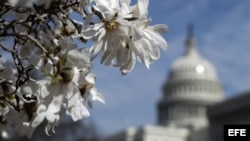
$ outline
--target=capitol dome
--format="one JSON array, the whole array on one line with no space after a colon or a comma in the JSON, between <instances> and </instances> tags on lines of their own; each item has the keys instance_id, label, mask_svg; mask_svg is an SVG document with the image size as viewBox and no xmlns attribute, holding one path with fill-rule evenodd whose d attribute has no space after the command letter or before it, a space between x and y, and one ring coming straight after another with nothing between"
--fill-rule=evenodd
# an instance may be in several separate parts
<instances>
[{"instance_id":1,"label":"capitol dome","mask_svg":"<svg viewBox=\"0 0 250 141\"><path fill-rule=\"evenodd\" d=\"M195 46L195 42L193 38L187 40L187 44L186 51L183 55L174 62L172 68L171 66L170 75L170 80L173 81L178 81L188 79L202 79L210 81L218 81L217 79L217 75L214 68L212 64L202 57L197 51Z\"/></svg>"},{"instance_id":2,"label":"capitol dome","mask_svg":"<svg viewBox=\"0 0 250 141\"><path fill-rule=\"evenodd\" d=\"M185 51L182 56L175 61L172 66L169 73L168 78L163 87L163 97L160 101L158 105L158 120L159 124L168 125L186 126L190 126L196 128L202 127L207 125L206 111L208 107L217 103L223 100L223 92L217 76L216 70L211 63L201 56L196 48L196 43L192 32L192 28L189 28L187 38L185 44Z\"/></svg>"}]
</instances>

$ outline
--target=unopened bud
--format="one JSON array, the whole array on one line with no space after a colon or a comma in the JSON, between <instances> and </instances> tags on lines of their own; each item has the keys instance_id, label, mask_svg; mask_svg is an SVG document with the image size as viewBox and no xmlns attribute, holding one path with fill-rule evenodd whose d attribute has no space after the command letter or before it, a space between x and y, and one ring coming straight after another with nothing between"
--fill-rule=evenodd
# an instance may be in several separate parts
<instances>
[{"instance_id":1,"label":"unopened bud","mask_svg":"<svg viewBox=\"0 0 250 141\"><path fill-rule=\"evenodd\" d=\"M23 107L25 112L26 113L28 117L28 121L32 121L31 120L33 117L36 111L37 107L37 103L36 102L33 102L29 103L24 103Z\"/></svg>"},{"instance_id":2,"label":"unopened bud","mask_svg":"<svg viewBox=\"0 0 250 141\"><path fill-rule=\"evenodd\" d=\"M69 82L73 79L74 73L74 69L71 67L65 67L61 70L60 75L62 77L62 81L65 83Z\"/></svg>"},{"instance_id":3,"label":"unopened bud","mask_svg":"<svg viewBox=\"0 0 250 141\"><path fill-rule=\"evenodd\" d=\"M87 91L91 89L92 87L93 89L93 84L89 83L83 85L82 84L79 88L81 95L86 101L87 98Z\"/></svg>"}]
</instances>

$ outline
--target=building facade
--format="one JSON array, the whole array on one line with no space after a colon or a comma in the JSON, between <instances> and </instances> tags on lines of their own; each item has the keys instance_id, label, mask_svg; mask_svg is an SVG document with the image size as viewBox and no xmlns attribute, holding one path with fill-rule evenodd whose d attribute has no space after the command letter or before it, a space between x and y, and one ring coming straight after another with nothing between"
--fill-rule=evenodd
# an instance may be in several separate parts
<instances>
[{"instance_id":1,"label":"building facade","mask_svg":"<svg viewBox=\"0 0 250 141\"><path fill-rule=\"evenodd\" d=\"M223 102L213 106L208 109L208 115L210 122L209 133L210 141L223 141L223 137L224 133L223 134L224 129L224 125L235 125L233 124L239 125L246 124L250 125L250 92L245 92L236 97L230 98L224 101Z\"/></svg>"}]
</instances>

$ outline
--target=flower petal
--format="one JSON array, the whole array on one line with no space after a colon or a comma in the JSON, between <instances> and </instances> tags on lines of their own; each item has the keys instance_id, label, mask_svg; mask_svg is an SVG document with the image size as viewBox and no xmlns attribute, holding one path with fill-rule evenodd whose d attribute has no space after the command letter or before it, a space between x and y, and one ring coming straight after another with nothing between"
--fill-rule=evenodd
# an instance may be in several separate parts
<instances>
[{"instance_id":1,"label":"flower petal","mask_svg":"<svg viewBox=\"0 0 250 141\"><path fill-rule=\"evenodd\" d=\"M92 100L94 101L98 101L103 103L104 104L105 104L105 100L103 96L102 97L101 93L98 92L96 88L92 88L91 90L90 88L90 92L92 96Z\"/></svg>"}]
</instances>

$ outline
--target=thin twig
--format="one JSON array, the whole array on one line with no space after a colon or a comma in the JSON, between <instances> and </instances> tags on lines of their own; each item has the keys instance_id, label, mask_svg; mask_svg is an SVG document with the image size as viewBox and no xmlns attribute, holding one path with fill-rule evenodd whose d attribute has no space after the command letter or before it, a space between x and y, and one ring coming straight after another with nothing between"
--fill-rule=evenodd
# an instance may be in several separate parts
<instances>
[{"instance_id":1,"label":"thin twig","mask_svg":"<svg viewBox=\"0 0 250 141\"><path fill-rule=\"evenodd\" d=\"M0 43L1 48L5 51L10 52L8 53L13 53L13 51L9 49Z\"/></svg>"},{"instance_id":2,"label":"thin twig","mask_svg":"<svg viewBox=\"0 0 250 141\"><path fill-rule=\"evenodd\" d=\"M23 32L22 32L20 33L19 34L19 35L24 36L28 38L32 41L40 48L42 52L47 53L49 52L47 50L40 42L30 35L27 34Z\"/></svg>"}]
</instances>

